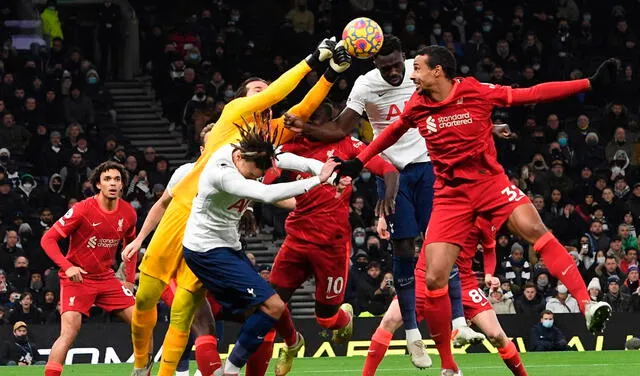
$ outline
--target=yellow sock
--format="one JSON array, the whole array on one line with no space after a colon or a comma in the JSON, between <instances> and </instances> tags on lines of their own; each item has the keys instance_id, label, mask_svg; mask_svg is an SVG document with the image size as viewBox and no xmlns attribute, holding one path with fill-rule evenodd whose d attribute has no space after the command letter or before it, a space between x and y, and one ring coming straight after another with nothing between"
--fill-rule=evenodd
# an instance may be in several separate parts
<instances>
[{"instance_id":1,"label":"yellow sock","mask_svg":"<svg viewBox=\"0 0 640 376\"><path fill-rule=\"evenodd\" d=\"M141 273L140 278L139 288L136 294L136 303L133 314L131 326L132 334L132 341L134 352L134 368L142 368L146 366L152 338L152 333L157 320L157 311L156 306L165 287L165 283L144 273Z\"/></svg>"},{"instance_id":2,"label":"yellow sock","mask_svg":"<svg viewBox=\"0 0 640 376\"><path fill-rule=\"evenodd\" d=\"M134 310L132 320L132 338L134 357L134 368L142 368L146 366L148 359L149 348L152 338L152 332L157 320L157 311L154 306L152 310L141 311L136 308Z\"/></svg>"},{"instance_id":3,"label":"yellow sock","mask_svg":"<svg viewBox=\"0 0 640 376\"><path fill-rule=\"evenodd\" d=\"M173 376L177 368L178 362L179 362L188 341L189 331L183 331L170 325L164 338L162 357L159 371L157 375L160 376Z\"/></svg>"}]
</instances>

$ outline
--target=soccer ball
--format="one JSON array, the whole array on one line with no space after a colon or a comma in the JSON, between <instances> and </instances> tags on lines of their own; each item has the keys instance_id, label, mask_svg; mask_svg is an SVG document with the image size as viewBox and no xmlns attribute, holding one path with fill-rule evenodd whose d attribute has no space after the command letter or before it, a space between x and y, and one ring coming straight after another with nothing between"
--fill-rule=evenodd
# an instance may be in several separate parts
<instances>
[{"instance_id":1,"label":"soccer ball","mask_svg":"<svg viewBox=\"0 0 640 376\"><path fill-rule=\"evenodd\" d=\"M359 17L349 22L344 29L342 35L348 53L354 57L361 59L366 59L371 57L377 53L382 46L384 38L382 28L372 19L365 17Z\"/></svg>"}]
</instances>

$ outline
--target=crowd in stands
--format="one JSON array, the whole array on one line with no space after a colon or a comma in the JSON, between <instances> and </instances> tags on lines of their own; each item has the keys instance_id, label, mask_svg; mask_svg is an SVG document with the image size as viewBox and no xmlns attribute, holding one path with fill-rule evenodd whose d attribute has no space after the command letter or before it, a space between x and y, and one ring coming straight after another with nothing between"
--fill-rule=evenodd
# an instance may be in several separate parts
<instances>
[{"instance_id":1,"label":"crowd in stands","mask_svg":"<svg viewBox=\"0 0 640 376\"><path fill-rule=\"evenodd\" d=\"M424 44L446 45L458 59L458 75L475 77L484 82L523 88L551 80L569 80L588 76L606 56L621 60L618 80L604 94L587 93L555 103L540 103L522 107L496 109L493 119L496 124L508 124L513 134L509 139L495 139L500 159L514 184L529 196L544 221L575 259L593 299L610 302L615 312L640 311L640 291L637 262L640 219L640 76L638 31L632 20L640 18L640 4L636 1L597 2L584 0L521 1L507 7L501 1L323 0L242 1L215 0L189 2L197 12L185 19L159 23L140 11L142 69L152 77L153 88L167 118L190 147L190 156L197 157L200 128L216 119L246 77L259 76L272 81L305 56L322 37L339 34L349 18L366 15L377 20L386 32L400 36L408 59ZM119 35L110 34L107 25L117 21L106 4L100 7L102 56L110 56L97 64L84 58L82 52L59 35L50 39L51 45L28 54L17 54L6 37L0 56L0 111L3 120L0 129L0 241L0 323L22 321L29 323L56 322L57 272L38 244L41 236L72 204L93 194L87 180L92 168L106 159L123 163L132 177L123 196L135 206L141 223L149 207L161 195L174 167L151 147L141 151L130 148L117 132L105 134L101 123L118 123L108 89L103 84L103 77L115 77ZM554 313L577 312L576 300L547 271L543 262L526 243L501 230L497 237L498 276L501 283L486 287L486 293L498 313L539 315L546 309ZM373 210L377 197L374 177L366 170L355 180L350 219L353 230L353 257L347 297L358 313L383 314L394 294L391 272L391 244L376 235ZM354 78L373 67L369 61L358 61L336 84L328 96L336 116L345 105ZM273 208L259 206L256 210L261 230L282 238L284 214ZM274 113L279 113L298 101L319 78L313 71ZM353 134L365 140L372 138L365 119ZM475 263L483 286L481 254Z\"/></svg>"}]
</instances>

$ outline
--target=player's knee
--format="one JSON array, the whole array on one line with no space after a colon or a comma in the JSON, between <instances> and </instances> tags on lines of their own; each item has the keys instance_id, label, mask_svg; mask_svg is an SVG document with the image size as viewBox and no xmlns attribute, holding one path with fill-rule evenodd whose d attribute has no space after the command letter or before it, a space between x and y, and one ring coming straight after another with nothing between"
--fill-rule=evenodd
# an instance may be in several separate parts
<instances>
[{"instance_id":1,"label":"player's knee","mask_svg":"<svg viewBox=\"0 0 640 376\"><path fill-rule=\"evenodd\" d=\"M501 330L496 329L494 330L490 330L484 333L489 341L492 345L496 347L501 348L506 346L508 342L508 338L506 336Z\"/></svg>"},{"instance_id":2,"label":"player's knee","mask_svg":"<svg viewBox=\"0 0 640 376\"><path fill-rule=\"evenodd\" d=\"M445 287L448 283L448 276L444 273L431 272L431 274L428 270L426 277L426 283L428 289L432 291L440 289ZM418 283L425 283L419 280Z\"/></svg>"},{"instance_id":3,"label":"player's knee","mask_svg":"<svg viewBox=\"0 0 640 376\"><path fill-rule=\"evenodd\" d=\"M388 310L383 317L381 321L380 326L386 330L393 333L403 325L402 317L399 310Z\"/></svg>"},{"instance_id":4,"label":"player's knee","mask_svg":"<svg viewBox=\"0 0 640 376\"><path fill-rule=\"evenodd\" d=\"M275 318L279 318L282 314L286 308L285 304L276 293L263 304L261 308L263 312L270 316Z\"/></svg>"}]
</instances>

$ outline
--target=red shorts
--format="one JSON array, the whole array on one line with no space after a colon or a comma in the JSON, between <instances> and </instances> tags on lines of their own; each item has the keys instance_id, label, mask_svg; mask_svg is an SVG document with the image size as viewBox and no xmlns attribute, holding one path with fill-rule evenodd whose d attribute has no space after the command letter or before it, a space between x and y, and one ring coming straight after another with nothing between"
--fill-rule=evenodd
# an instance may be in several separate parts
<instances>
[{"instance_id":1,"label":"red shorts","mask_svg":"<svg viewBox=\"0 0 640 376\"><path fill-rule=\"evenodd\" d=\"M462 295L462 301L465 318L470 320L478 314L484 311L491 310L492 306L482 290L478 287L478 283L471 268L472 259L475 254L471 257L467 257L471 252L464 252L464 248L457 261L461 283ZM418 323L424 319L423 314L426 301L426 281L424 248L420 254L416 268L414 272L415 277L416 295L416 312ZM474 243L477 244L477 237Z\"/></svg>"},{"instance_id":2,"label":"red shorts","mask_svg":"<svg viewBox=\"0 0 640 376\"><path fill-rule=\"evenodd\" d=\"M171 307L175 296L175 292L177 285L175 279L171 279L169 283L165 288L161 296L161 300L168 306ZM214 296L207 291L205 297L209 303L212 312L215 318L220 312L221 310L221 305L217 301Z\"/></svg>"},{"instance_id":3,"label":"red shorts","mask_svg":"<svg viewBox=\"0 0 640 376\"><path fill-rule=\"evenodd\" d=\"M350 248L350 243L322 246L300 241L289 236L285 240L275 259L270 278L270 283L275 286L288 289L296 289L312 275L315 277L316 290L315 295L316 301L326 305L339 305L343 303L348 275Z\"/></svg>"},{"instance_id":4,"label":"red shorts","mask_svg":"<svg viewBox=\"0 0 640 376\"><path fill-rule=\"evenodd\" d=\"M425 243L443 242L457 245L463 247L467 238L473 227L477 216L481 216L489 220L495 227L499 228L517 207L524 204L530 204L530 200L521 190L511 183L505 174L498 174L479 181L466 182L455 185L447 185L435 190L431 219L427 227Z\"/></svg>"},{"instance_id":5,"label":"red shorts","mask_svg":"<svg viewBox=\"0 0 640 376\"><path fill-rule=\"evenodd\" d=\"M133 292L123 286L121 282L115 277L103 280L93 280L85 277L82 282L72 282L66 278L61 278L60 283L60 292L61 312L63 313L68 311L79 312L89 317L89 311L93 305L97 306L108 312L125 309L135 305L135 301Z\"/></svg>"}]
</instances>

